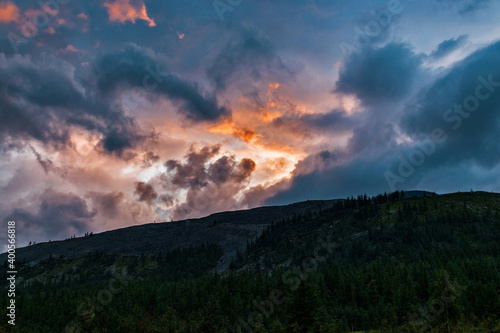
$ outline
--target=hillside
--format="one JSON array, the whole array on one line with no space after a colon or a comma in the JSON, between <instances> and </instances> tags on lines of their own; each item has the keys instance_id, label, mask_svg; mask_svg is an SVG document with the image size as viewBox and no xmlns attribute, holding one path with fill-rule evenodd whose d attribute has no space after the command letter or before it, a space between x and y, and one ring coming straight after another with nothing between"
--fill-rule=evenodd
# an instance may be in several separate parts
<instances>
[{"instance_id":1,"label":"hillside","mask_svg":"<svg viewBox=\"0 0 500 333\"><path fill-rule=\"evenodd\" d=\"M176 332L350 332L358 331L387 332L500 332L500 194L480 192L406 198L397 193L370 198L363 196L327 202L308 202L282 207L266 207L248 211L222 213L199 220L125 228L83 239L35 245L20 251L28 258L19 270L19 325L13 332ZM141 252L141 242L158 242L155 235L176 229L176 246ZM125 234L122 244L132 240L133 247L114 247ZM36 245L48 251L42 256L35 257ZM220 263L223 256L231 263L221 269ZM61 259L62 245L69 254ZM111 283L121 282L117 292ZM201 229L196 237L187 233ZM148 231L147 238L135 239ZM226 240L239 237L232 245ZM214 233L203 237L205 231Z\"/></svg>"},{"instance_id":2,"label":"hillside","mask_svg":"<svg viewBox=\"0 0 500 333\"><path fill-rule=\"evenodd\" d=\"M216 213L204 218L162 223L153 223L119 229L92 235L92 237L83 237L73 238L62 241L53 241L16 249L17 261L36 262L52 257L77 258L98 252L126 255L152 255L190 246L197 246L203 243L212 243L220 245L224 250L224 254L220 262L220 270L226 270L230 260L238 249L243 251L247 241L256 238L272 221L311 211L331 206L334 201L307 201L285 206L263 207L248 210ZM6 253L1 253L0 262L6 261Z\"/></svg>"}]
</instances>

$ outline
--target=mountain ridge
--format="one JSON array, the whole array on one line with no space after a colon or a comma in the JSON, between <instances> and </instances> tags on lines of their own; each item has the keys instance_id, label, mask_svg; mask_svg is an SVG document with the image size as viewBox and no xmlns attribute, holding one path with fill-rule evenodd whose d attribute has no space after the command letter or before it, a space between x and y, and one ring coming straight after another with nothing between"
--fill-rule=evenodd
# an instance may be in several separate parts
<instances>
[{"instance_id":1,"label":"mountain ridge","mask_svg":"<svg viewBox=\"0 0 500 333\"><path fill-rule=\"evenodd\" d=\"M247 240L255 239L273 221L310 211L327 208L341 198L331 200L311 200L280 206L266 206L243 210L220 212L203 217L170 222L150 223L125 227L85 236L62 240L44 242L16 249L16 257L18 261L37 262L52 257L76 258L99 252L127 255L149 255L167 252L177 248L182 248L199 245L203 243L215 243L223 247L225 253L220 262L218 269L223 270L227 269L231 258L238 250L243 250ZM1 253L0 258L2 262L7 259L7 253Z\"/></svg>"}]
</instances>

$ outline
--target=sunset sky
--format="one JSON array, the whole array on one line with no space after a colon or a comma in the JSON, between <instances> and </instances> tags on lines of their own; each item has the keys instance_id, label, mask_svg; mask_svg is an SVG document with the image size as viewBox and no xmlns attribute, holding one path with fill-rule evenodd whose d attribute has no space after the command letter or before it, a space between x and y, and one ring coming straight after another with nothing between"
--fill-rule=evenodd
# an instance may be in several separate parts
<instances>
[{"instance_id":1,"label":"sunset sky","mask_svg":"<svg viewBox=\"0 0 500 333\"><path fill-rule=\"evenodd\" d=\"M215 212L295 202L310 199L328 199L401 190L420 189L441 193L473 190L500 191L500 2L490 0L355 1L341 0L219 0L215 1L165 0L36 0L0 1L0 215L3 221L16 220L18 245L83 235L132 225L205 216Z\"/></svg>"}]
</instances>

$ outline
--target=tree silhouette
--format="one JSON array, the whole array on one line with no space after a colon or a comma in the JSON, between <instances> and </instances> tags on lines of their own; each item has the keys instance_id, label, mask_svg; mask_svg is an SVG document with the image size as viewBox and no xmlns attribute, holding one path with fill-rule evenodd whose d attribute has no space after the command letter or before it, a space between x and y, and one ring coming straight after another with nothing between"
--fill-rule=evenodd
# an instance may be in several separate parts
<instances>
[{"instance_id":1,"label":"tree silhouette","mask_svg":"<svg viewBox=\"0 0 500 333\"><path fill-rule=\"evenodd\" d=\"M311 284L303 281L298 287L296 291L294 291L289 299L288 309L289 319L289 329L293 332L306 332L311 328L312 328L317 321L320 307L321 307L321 303L317 289Z\"/></svg>"}]
</instances>

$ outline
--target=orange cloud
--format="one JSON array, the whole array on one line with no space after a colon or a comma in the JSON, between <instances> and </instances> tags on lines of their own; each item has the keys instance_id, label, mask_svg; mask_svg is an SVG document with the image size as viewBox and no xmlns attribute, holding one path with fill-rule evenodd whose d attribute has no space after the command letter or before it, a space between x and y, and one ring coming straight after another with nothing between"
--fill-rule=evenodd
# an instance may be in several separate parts
<instances>
[{"instance_id":1,"label":"orange cloud","mask_svg":"<svg viewBox=\"0 0 500 333\"><path fill-rule=\"evenodd\" d=\"M253 129L246 127L240 127L233 122L225 119L225 121L221 123L208 128L211 133L234 136L246 142L250 142L256 135L255 131Z\"/></svg>"},{"instance_id":2,"label":"orange cloud","mask_svg":"<svg viewBox=\"0 0 500 333\"><path fill-rule=\"evenodd\" d=\"M254 138L255 134L254 130L247 128L236 128L233 133L233 135L247 142L249 142Z\"/></svg>"},{"instance_id":3,"label":"orange cloud","mask_svg":"<svg viewBox=\"0 0 500 333\"><path fill-rule=\"evenodd\" d=\"M109 15L110 21L114 21L124 23L127 21L134 23L136 19L144 20L148 22L150 27L157 26L153 19L148 16L145 4L141 3L131 4L131 0L116 0L113 2L105 2L104 5L107 9Z\"/></svg>"},{"instance_id":4,"label":"orange cloud","mask_svg":"<svg viewBox=\"0 0 500 333\"><path fill-rule=\"evenodd\" d=\"M18 21L20 16L19 13L19 8L13 3L9 1L5 2L0 2L0 23L5 23L16 22Z\"/></svg>"}]
</instances>

